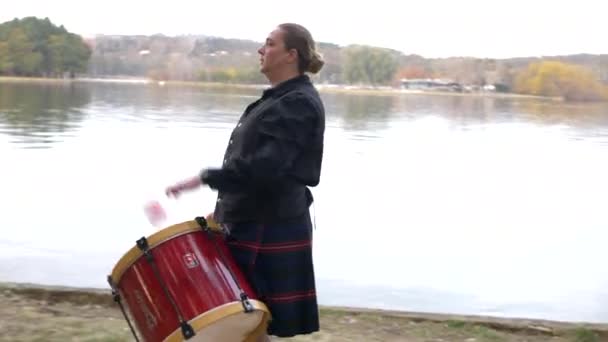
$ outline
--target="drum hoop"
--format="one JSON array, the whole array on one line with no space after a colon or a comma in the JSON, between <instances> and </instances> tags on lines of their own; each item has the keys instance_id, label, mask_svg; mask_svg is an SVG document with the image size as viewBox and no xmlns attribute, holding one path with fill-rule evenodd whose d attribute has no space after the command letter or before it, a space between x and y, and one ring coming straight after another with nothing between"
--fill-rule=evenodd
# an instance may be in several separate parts
<instances>
[{"instance_id":1,"label":"drum hoop","mask_svg":"<svg viewBox=\"0 0 608 342\"><path fill-rule=\"evenodd\" d=\"M218 321L223 318L244 312L243 305L239 300L221 305L195 317L188 322L196 333L197 332ZM252 336L256 338L262 333L266 331L266 324L270 318L270 311L264 303L260 301L251 299L250 301L255 310L263 312L262 320L260 325L250 332L249 331L250 336L247 341L252 340ZM181 328L176 329L176 330L163 340L163 342L179 342L183 341L183 337Z\"/></svg>"},{"instance_id":2,"label":"drum hoop","mask_svg":"<svg viewBox=\"0 0 608 342\"><path fill-rule=\"evenodd\" d=\"M202 229L196 221L190 220L170 226L155 233L147 237L149 248L151 250L165 242L177 237L193 232L200 231L202 232ZM111 276L112 279L115 284L119 284L122 277L129 267L131 267L144 253L136 246L134 246L119 259L112 271Z\"/></svg>"}]
</instances>

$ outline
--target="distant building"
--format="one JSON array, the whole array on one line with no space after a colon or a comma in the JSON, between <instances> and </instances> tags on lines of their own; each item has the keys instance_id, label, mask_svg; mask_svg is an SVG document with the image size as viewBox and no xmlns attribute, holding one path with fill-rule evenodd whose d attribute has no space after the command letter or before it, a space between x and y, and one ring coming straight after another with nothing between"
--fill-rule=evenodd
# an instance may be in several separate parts
<instances>
[{"instance_id":1,"label":"distant building","mask_svg":"<svg viewBox=\"0 0 608 342\"><path fill-rule=\"evenodd\" d=\"M482 87L483 91L488 92L495 92L496 90L496 86L492 84L487 84Z\"/></svg>"},{"instance_id":2,"label":"distant building","mask_svg":"<svg viewBox=\"0 0 608 342\"><path fill-rule=\"evenodd\" d=\"M462 85L452 80L446 79L432 79L429 78L425 79L400 79L401 89L418 90L429 90L444 91L461 92L463 88Z\"/></svg>"}]
</instances>

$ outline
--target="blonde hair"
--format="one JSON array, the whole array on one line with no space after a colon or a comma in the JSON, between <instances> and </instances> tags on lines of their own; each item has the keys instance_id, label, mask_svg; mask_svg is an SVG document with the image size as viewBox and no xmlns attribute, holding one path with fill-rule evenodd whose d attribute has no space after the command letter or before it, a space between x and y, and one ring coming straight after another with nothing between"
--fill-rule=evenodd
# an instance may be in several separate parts
<instances>
[{"instance_id":1,"label":"blonde hair","mask_svg":"<svg viewBox=\"0 0 608 342\"><path fill-rule=\"evenodd\" d=\"M319 72L325 63L320 53L316 49L316 45L309 31L304 27L298 24L290 23L279 24L279 28L284 32L283 40L287 49L295 49L298 53L298 69L300 73L309 72L315 74Z\"/></svg>"}]
</instances>

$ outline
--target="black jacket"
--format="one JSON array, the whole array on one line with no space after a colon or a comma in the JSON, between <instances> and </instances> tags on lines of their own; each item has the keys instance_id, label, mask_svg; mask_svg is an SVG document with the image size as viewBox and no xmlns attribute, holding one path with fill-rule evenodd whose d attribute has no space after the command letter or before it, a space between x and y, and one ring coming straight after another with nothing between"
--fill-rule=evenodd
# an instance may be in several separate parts
<instances>
[{"instance_id":1,"label":"black jacket","mask_svg":"<svg viewBox=\"0 0 608 342\"><path fill-rule=\"evenodd\" d=\"M262 97L248 106L233 131L226 150L222 167L218 169L206 169L201 172L202 182L219 191L214 215L217 221L222 223L249 222L271 223L290 219L302 215L312 203L312 196L307 186L315 186L319 183L322 163L325 123L325 115L323 103L307 75L301 75L264 91Z\"/></svg>"}]
</instances>

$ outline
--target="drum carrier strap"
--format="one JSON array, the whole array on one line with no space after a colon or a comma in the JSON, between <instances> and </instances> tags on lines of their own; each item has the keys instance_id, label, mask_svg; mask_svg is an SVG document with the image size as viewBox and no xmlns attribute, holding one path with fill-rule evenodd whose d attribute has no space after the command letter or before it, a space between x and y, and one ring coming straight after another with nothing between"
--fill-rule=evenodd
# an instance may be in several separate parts
<instances>
[{"instance_id":1,"label":"drum carrier strap","mask_svg":"<svg viewBox=\"0 0 608 342\"><path fill-rule=\"evenodd\" d=\"M112 290L112 292L113 300L118 304L123 315L128 324L129 327L134 337L136 342L140 342L134 328L130 320L127 315L123 305L121 299L119 292L111 276L112 275L108 275L107 280Z\"/></svg>"},{"instance_id":2,"label":"drum carrier strap","mask_svg":"<svg viewBox=\"0 0 608 342\"><path fill-rule=\"evenodd\" d=\"M227 264L227 260L224 253L217 243L214 231L208 226L207 220L203 217L196 217L195 220L212 241L214 246L223 262ZM247 295L240 285L233 271L230 267L226 267L238 288L240 295L236 300L240 300L245 312L250 313L254 311L254 308L249 299Z\"/></svg>"},{"instance_id":3,"label":"drum carrier strap","mask_svg":"<svg viewBox=\"0 0 608 342\"><path fill-rule=\"evenodd\" d=\"M137 246L142 252L146 258L152 269L154 274L162 289L165 295L169 300L175 312L180 323L182 334L186 340L189 339L195 335L194 331L190 324L184 319L182 314L174 299L169 292L165 282L164 282L155 262L152 252L149 248L147 238L143 237L136 241Z\"/></svg>"}]
</instances>

